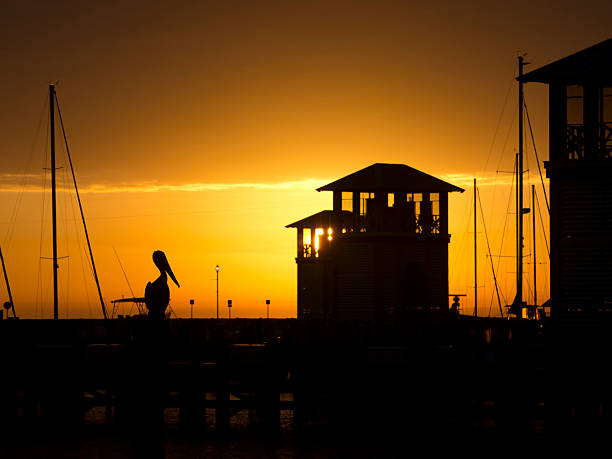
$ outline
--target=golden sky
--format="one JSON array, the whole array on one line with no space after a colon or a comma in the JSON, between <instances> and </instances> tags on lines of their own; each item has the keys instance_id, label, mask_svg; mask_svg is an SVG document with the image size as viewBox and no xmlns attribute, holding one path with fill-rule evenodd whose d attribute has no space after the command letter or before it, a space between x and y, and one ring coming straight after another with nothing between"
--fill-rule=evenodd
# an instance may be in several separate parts
<instances>
[{"instance_id":1,"label":"golden sky","mask_svg":"<svg viewBox=\"0 0 612 459\"><path fill-rule=\"evenodd\" d=\"M473 176L481 181L484 210L493 253L499 253L511 176L496 172L512 170L516 145L516 50L525 50L532 69L608 38L612 7L608 2L521 2L372 2L366 1L284 2L17 2L4 6L0 22L0 56L4 69L0 76L0 237L18 314L23 317L50 317L52 313L50 261L39 259L51 254L48 198L42 196L47 142L47 84L55 81L75 165L105 300L131 295L115 254L115 248L137 297L158 274L150 258L154 249L164 250L182 288L171 285L172 308L179 317L189 314L189 299L195 299L194 316L210 317L215 309L215 265L220 264L220 300L223 315L228 297L234 301L233 317L265 316L265 299L271 299L273 317L296 316L295 232L284 225L331 206L331 193L317 193L314 188L376 162L404 163L469 189ZM95 290L83 249L84 243L72 194L59 193L60 256L69 256L60 262L60 317L100 316ZM473 260L470 223L471 191L451 197L450 292L467 293L465 313L473 307ZM526 92L540 159L547 158L546 87L529 84ZM489 312L492 283L484 239L480 243L479 310ZM513 295L513 262L504 258L499 268L500 283L509 302ZM513 255L513 216L509 216L503 255ZM547 265L541 264L538 298L547 299ZM538 236L538 263L546 263L544 237ZM535 182L537 169L529 146L529 178ZM64 149L58 149L58 166L64 166ZM5 302L6 292L2 282L0 299ZM58 179L68 181L63 168Z\"/></svg>"}]
</instances>

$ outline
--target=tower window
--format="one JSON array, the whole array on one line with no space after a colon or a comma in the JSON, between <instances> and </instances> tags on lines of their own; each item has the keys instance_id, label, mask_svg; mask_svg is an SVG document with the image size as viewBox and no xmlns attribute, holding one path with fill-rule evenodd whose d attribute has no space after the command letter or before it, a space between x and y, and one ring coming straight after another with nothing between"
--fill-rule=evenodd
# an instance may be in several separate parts
<instances>
[{"instance_id":1,"label":"tower window","mask_svg":"<svg viewBox=\"0 0 612 459\"><path fill-rule=\"evenodd\" d=\"M312 240L311 229L309 228L304 228L303 231L302 241L303 251L303 257L308 258L313 256L312 245Z\"/></svg>"},{"instance_id":2,"label":"tower window","mask_svg":"<svg viewBox=\"0 0 612 459\"><path fill-rule=\"evenodd\" d=\"M599 111L598 116L599 120L598 127L598 139L600 154L603 158L608 158L612 157L612 87L604 87L599 89Z\"/></svg>"},{"instance_id":3,"label":"tower window","mask_svg":"<svg viewBox=\"0 0 612 459\"><path fill-rule=\"evenodd\" d=\"M570 84L567 88L567 102L566 114L567 118L566 141L566 150L569 159L580 159L584 157L584 138L585 134L584 125L584 87Z\"/></svg>"},{"instance_id":4,"label":"tower window","mask_svg":"<svg viewBox=\"0 0 612 459\"><path fill-rule=\"evenodd\" d=\"M584 90L583 86L571 85L567 87L567 125L580 125L584 124Z\"/></svg>"},{"instance_id":5,"label":"tower window","mask_svg":"<svg viewBox=\"0 0 612 459\"><path fill-rule=\"evenodd\" d=\"M321 228L317 228L315 231L314 243L314 247L315 257L318 257L319 255L320 241L319 237L323 235L325 231Z\"/></svg>"},{"instance_id":6,"label":"tower window","mask_svg":"<svg viewBox=\"0 0 612 459\"><path fill-rule=\"evenodd\" d=\"M353 193L351 192L343 192L341 193L342 199L342 210L345 211L353 212Z\"/></svg>"},{"instance_id":7,"label":"tower window","mask_svg":"<svg viewBox=\"0 0 612 459\"><path fill-rule=\"evenodd\" d=\"M367 208L368 202L370 199L374 200L375 194L373 193L362 193L364 192L360 193L360 215L364 217L367 213Z\"/></svg>"},{"instance_id":8,"label":"tower window","mask_svg":"<svg viewBox=\"0 0 612 459\"><path fill-rule=\"evenodd\" d=\"M605 87L600 89L600 122L609 124L612 123L612 87Z\"/></svg>"}]
</instances>

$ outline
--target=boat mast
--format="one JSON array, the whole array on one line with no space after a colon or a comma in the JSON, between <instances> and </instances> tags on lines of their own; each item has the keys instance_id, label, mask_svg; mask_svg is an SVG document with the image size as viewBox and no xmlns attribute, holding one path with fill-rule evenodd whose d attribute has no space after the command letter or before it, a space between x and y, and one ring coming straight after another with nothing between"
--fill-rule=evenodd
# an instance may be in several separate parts
<instances>
[{"instance_id":1,"label":"boat mast","mask_svg":"<svg viewBox=\"0 0 612 459\"><path fill-rule=\"evenodd\" d=\"M477 191L476 178L474 178L474 291L474 316L477 317L477 287L478 289L477 280Z\"/></svg>"},{"instance_id":2,"label":"boat mast","mask_svg":"<svg viewBox=\"0 0 612 459\"><path fill-rule=\"evenodd\" d=\"M55 88L54 83L50 83L49 86L50 123L50 135L51 157L51 168L52 188L51 192L52 204L52 227L53 249L53 272L54 310L54 320L58 320L58 274L57 251L57 238L56 215L56 180L55 157L55 117L54 110Z\"/></svg>"},{"instance_id":3,"label":"boat mast","mask_svg":"<svg viewBox=\"0 0 612 459\"><path fill-rule=\"evenodd\" d=\"M523 201L523 114L524 100L522 76L524 63L523 56L518 56L518 80L519 88L518 95L519 99L518 103L519 107L518 128L518 147L517 170L517 200L516 204L517 226L517 259L516 296L515 300L518 310L518 318L522 318L523 296Z\"/></svg>"},{"instance_id":4,"label":"boat mast","mask_svg":"<svg viewBox=\"0 0 612 459\"><path fill-rule=\"evenodd\" d=\"M536 185L532 184L532 234L532 248L533 258L532 256L533 264L533 283L534 297L534 301L533 305L537 310L537 285L536 268L537 264L536 253L536 231L535 208L535 186Z\"/></svg>"}]
</instances>

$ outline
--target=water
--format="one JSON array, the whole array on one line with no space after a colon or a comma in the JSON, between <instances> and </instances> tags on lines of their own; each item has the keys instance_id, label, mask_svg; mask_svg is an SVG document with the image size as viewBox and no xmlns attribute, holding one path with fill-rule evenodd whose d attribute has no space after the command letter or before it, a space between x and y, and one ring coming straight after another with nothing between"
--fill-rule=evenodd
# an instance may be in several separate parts
<instances>
[{"instance_id":1,"label":"water","mask_svg":"<svg viewBox=\"0 0 612 459\"><path fill-rule=\"evenodd\" d=\"M214 409L206 409L206 427L195 435L182 429L179 424L179 413L177 408L166 408L164 412L165 423L161 448L157 455L151 455L150 451L140 454L128 432L123 432L113 425L106 424L106 413L104 407L96 407L86 412L83 425L75 431L63 428L50 434L39 427L35 430L20 429L19 433L0 446L0 457L53 459L66 458L109 458L118 459L138 457L163 457L167 459L198 458L248 459L263 458L295 459L350 457L405 457L405 449L385 438L378 438L372 435L367 436L353 435L349 432L330 432L325 417L313 419L306 432L299 434L294 430L292 410L280 410L280 428L277 434L266 435L248 410L242 410L232 415L230 429L225 435L215 432L214 426L215 414Z\"/></svg>"}]
</instances>

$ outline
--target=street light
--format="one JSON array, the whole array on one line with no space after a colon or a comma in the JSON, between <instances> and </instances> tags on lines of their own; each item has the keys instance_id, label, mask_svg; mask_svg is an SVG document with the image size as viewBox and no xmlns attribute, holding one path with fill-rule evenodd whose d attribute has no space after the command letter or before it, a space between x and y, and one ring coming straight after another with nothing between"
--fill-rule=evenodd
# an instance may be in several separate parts
<instances>
[{"instance_id":1,"label":"street light","mask_svg":"<svg viewBox=\"0 0 612 459\"><path fill-rule=\"evenodd\" d=\"M266 300L267 314L267 319L269 319L269 312L270 300L268 299Z\"/></svg>"},{"instance_id":2,"label":"street light","mask_svg":"<svg viewBox=\"0 0 612 459\"><path fill-rule=\"evenodd\" d=\"M220 269L219 265L216 265L216 312L216 316L218 320L219 318L219 273Z\"/></svg>"},{"instance_id":3,"label":"street light","mask_svg":"<svg viewBox=\"0 0 612 459\"><path fill-rule=\"evenodd\" d=\"M228 311L228 318L231 319L231 315L232 301L233 300L229 299L227 300L228 304L227 303Z\"/></svg>"},{"instance_id":4,"label":"street light","mask_svg":"<svg viewBox=\"0 0 612 459\"><path fill-rule=\"evenodd\" d=\"M192 299L190 299L190 310L191 308L190 318L193 319L193 310L194 300Z\"/></svg>"}]
</instances>

